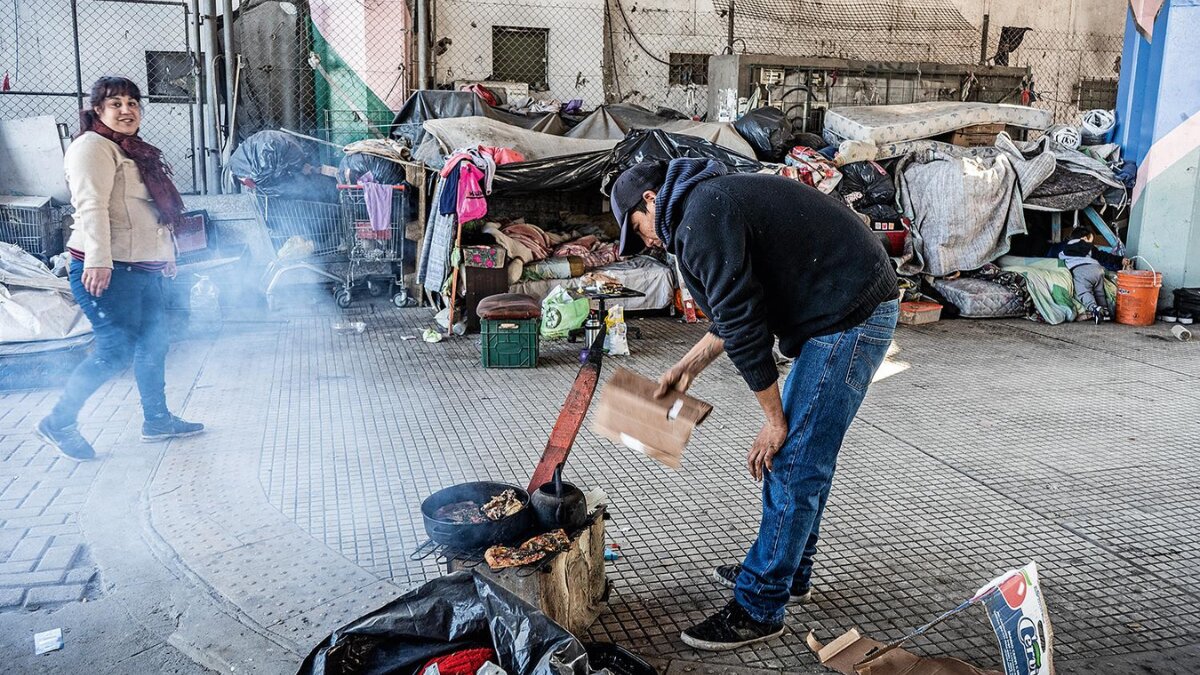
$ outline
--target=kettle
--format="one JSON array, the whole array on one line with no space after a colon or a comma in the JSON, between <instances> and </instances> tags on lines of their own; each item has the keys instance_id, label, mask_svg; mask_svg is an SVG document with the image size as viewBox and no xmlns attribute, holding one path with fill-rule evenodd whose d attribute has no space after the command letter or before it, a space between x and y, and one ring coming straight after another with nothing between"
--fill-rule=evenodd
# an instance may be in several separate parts
<instances>
[{"instance_id":1,"label":"kettle","mask_svg":"<svg viewBox=\"0 0 1200 675\"><path fill-rule=\"evenodd\" d=\"M562 481L563 463L556 466L553 480L542 485L531 496L530 503L542 531L548 531L559 528L572 532L582 527L587 519L586 499L583 492L578 487Z\"/></svg>"}]
</instances>

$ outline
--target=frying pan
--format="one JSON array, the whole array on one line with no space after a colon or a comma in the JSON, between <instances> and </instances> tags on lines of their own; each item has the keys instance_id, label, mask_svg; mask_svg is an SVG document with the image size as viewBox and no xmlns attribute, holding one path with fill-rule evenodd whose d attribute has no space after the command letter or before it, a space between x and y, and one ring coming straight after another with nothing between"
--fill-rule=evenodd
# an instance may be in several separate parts
<instances>
[{"instance_id":1,"label":"frying pan","mask_svg":"<svg viewBox=\"0 0 1200 675\"><path fill-rule=\"evenodd\" d=\"M424 526L428 536L435 542L459 550L470 551L488 547L497 544L519 544L527 538L534 526L534 516L529 504L529 495L527 491L514 485L496 482L472 482L448 487L434 493L424 500L421 505ZM515 514L496 521L477 523L456 522L437 518L435 514L443 506L462 501L471 501L481 505L510 488L524 507Z\"/></svg>"}]
</instances>

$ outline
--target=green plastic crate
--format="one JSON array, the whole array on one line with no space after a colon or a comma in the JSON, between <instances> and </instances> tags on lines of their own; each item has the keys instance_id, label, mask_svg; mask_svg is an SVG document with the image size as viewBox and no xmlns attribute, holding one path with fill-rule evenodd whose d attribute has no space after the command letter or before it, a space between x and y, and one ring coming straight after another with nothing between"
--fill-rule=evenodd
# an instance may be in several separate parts
<instances>
[{"instance_id":1,"label":"green plastic crate","mask_svg":"<svg viewBox=\"0 0 1200 675\"><path fill-rule=\"evenodd\" d=\"M539 340L540 318L519 320L481 320L482 340L482 365L486 368L536 368L539 352Z\"/></svg>"}]
</instances>

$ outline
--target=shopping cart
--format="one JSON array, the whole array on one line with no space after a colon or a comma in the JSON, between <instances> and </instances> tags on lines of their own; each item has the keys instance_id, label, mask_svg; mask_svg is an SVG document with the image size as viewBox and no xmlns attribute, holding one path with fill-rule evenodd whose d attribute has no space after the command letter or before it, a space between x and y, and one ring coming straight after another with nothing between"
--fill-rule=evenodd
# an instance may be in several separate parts
<instances>
[{"instance_id":1,"label":"shopping cart","mask_svg":"<svg viewBox=\"0 0 1200 675\"><path fill-rule=\"evenodd\" d=\"M0 195L0 242L14 244L46 263L63 250L63 235L61 227L62 218L60 209L53 206L50 199L45 197L25 197Z\"/></svg>"},{"instance_id":2,"label":"shopping cart","mask_svg":"<svg viewBox=\"0 0 1200 675\"><path fill-rule=\"evenodd\" d=\"M392 302L399 307L406 307L409 295L403 284L403 265L405 249L405 231L408 220L409 193L406 185L391 186L391 202L389 212L381 215L375 222L371 220L364 188L356 185L338 185L339 197L343 220L352 228L350 248L350 259L354 264L373 263L389 263L391 272L384 279L374 275L366 277L368 291L374 298L394 289Z\"/></svg>"},{"instance_id":3,"label":"shopping cart","mask_svg":"<svg viewBox=\"0 0 1200 675\"><path fill-rule=\"evenodd\" d=\"M396 286L396 278L402 274L407 203L407 193L404 186L393 186L390 218L381 226L373 226L368 215L363 189L359 186L339 185L339 203L332 203L287 199L255 193L256 210L262 225L266 228L277 256L264 273L268 303L274 308L274 292L284 276L297 270L306 270L332 281L335 303L342 308L350 307L353 299L353 290L364 283L373 297L381 296ZM406 305L408 294L402 289L392 297L399 307ZM378 271L381 266L387 271L382 275Z\"/></svg>"}]
</instances>

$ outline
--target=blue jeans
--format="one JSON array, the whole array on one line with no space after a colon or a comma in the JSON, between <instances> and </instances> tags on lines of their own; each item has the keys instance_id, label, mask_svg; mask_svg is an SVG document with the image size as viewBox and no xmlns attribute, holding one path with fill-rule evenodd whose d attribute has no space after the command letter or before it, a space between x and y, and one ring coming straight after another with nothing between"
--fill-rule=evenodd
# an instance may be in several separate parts
<instances>
[{"instance_id":1,"label":"blue jeans","mask_svg":"<svg viewBox=\"0 0 1200 675\"><path fill-rule=\"evenodd\" d=\"M169 345L165 315L164 278L161 273L138 270L127 264L115 262L109 287L97 298L84 289L82 281L83 263L72 259L69 276L73 296L92 325L94 332L94 350L70 375L63 394L51 413L51 423L58 428L73 424L86 401L103 383L120 373L132 363L145 418L151 420L168 413L165 391L165 360Z\"/></svg>"},{"instance_id":2,"label":"blue jeans","mask_svg":"<svg viewBox=\"0 0 1200 675\"><path fill-rule=\"evenodd\" d=\"M808 339L793 366L781 394L789 429L786 441L773 460L773 469L765 475L763 486L763 511L758 538L748 552L735 586L735 598L756 621L775 623L782 620L789 593L803 594L809 587L821 519L831 486L841 443L892 340L899 312L898 300L883 302L865 322L844 332Z\"/></svg>"}]
</instances>

